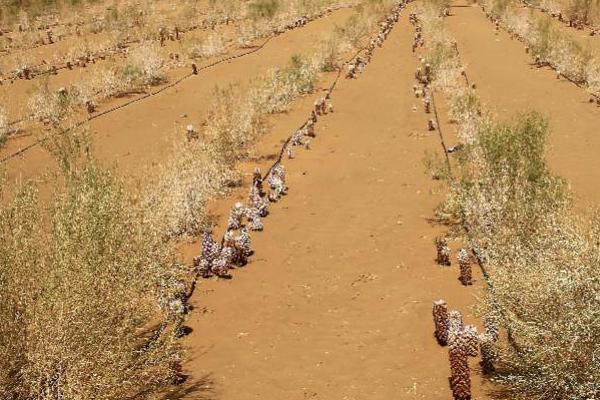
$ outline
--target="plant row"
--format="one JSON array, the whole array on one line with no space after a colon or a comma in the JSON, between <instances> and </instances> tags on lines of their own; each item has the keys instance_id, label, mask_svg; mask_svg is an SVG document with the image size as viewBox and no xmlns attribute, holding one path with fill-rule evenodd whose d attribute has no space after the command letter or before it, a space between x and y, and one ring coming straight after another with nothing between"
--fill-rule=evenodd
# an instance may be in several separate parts
<instances>
[{"instance_id":1,"label":"plant row","mask_svg":"<svg viewBox=\"0 0 600 400\"><path fill-rule=\"evenodd\" d=\"M445 301L435 302L433 311L437 339L448 344L451 369L451 385L455 399L471 398L468 358L480 353L482 370L485 376L502 387L503 393L513 398L587 399L596 397L600 391L600 377L595 353L598 349L598 278L600 247L598 243L599 221L595 214L585 219L573 214L568 184L551 172L545 159L548 124L541 116L532 112L523 114L508 122L497 123L485 112L473 89L469 86L454 42L445 29L440 4L431 2L421 18L425 41L425 61L431 68L429 90L442 89L461 140L453 152L452 174L440 163L438 176L446 179L449 189L447 198L437 211L438 216L450 229L449 235L459 242L467 243L471 254L468 258L481 266L485 282L484 293L476 309L484 320L484 332L479 334L473 326L463 326L459 314L449 311ZM448 243L441 239L438 243L438 260L449 262ZM459 251L458 258L462 279L464 275L465 252Z\"/></svg>"},{"instance_id":2,"label":"plant row","mask_svg":"<svg viewBox=\"0 0 600 400\"><path fill-rule=\"evenodd\" d=\"M178 391L169 385L185 381L182 365L183 353L178 338L186 333L185 319L191 307L188 303L196 273L222 273L229 263L241 262L251 254L249 232L241 226L247 215L252 215L251 229L260 229L257 213L238 215L239 207L234 207L229 225L240 229L239 235L227 234L217 258L207 268L199 259L194 269L179 263L176 251L178 241L184 236L201 232L207 221L203 204L240 179L235 165L250 154L253 143L266 129L268 115L285 109L295 97L314 91L316 75L324 65L295 56L289 67L271 72L257 79L245 93L236 87L221 88L201 136L192 125L187 128L170 159L158 168L156 176L140 183L137 191L131 191L117 174L102 169L89 153L92 145L83 127L63 135L51 135L44 144L59 164L61 173L46 180L52 187L51 194L39 194L35 182L22 183L10 188L3 182L0 212L0 337L0 397L13 399L114 398L170 398ZM261 204L276 199L286 191L282 154L265 178L270 194L268 199L259 194ZM371 21L388 7L386 2L362 10L355 21L372 27ZM293 157L289 146L303 144L306 148L311 134L307 124L305 134L290 136L282 153ZM332 110L327 105L330 91L315 103L315 118ZM349 45L343 30L335 34L339 43ZM322 60L327 50L314 58ZM257 176L255 188L262 179Z\"/></svg>"}]
</instances>

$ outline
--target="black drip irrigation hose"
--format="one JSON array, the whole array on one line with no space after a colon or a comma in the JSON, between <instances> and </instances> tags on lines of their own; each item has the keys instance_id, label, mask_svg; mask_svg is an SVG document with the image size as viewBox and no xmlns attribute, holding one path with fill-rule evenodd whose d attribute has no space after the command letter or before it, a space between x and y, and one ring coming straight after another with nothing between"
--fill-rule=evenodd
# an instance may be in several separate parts
<instances>
[{"instance_id":1,"label":"black drip irrigation hose","mask_svg":"<svg viewBox=\"0 0 600 400\"><path fill-rule=\"evenodd\" d=\"M179 84L185 80L197 74L201 71L217 66L217 65L250 55L261 50L274 38L279 35L275 34L270 36L259 45L251 50L238 54L226 57L201 67L197 67L194 72L189 73L181 77L175 81L167 85L162 87L155 92L147 93L142 96L117 106L113 107L91 116L77 123L60 134L64 134L76 129L89 122L100 117L121 109L148 98L159 94L166 90L171 88ZM0 164L4 163L47 141L49 138L42 138L0 159ZM10 122L9 126L25 121L25 118L19 120Z\"/></svg>"},{"instance_id":2,"label":"black drip irrigation hose","mask_svg":"<svg viewBox=\"0 0 600 400\"><path fill-rule=\"evenodd\" d=\"M337 86L342 74L343 68L354 60L358 58L360 54L368 49L368 45L367 45L360 48L338 68L336 76L326 91L325 99L329 99ZM270 166L262 178L264 181L268 178L272 170L282 161L285 151L292 139L292 138L297 131L302 129L306 126L308 122L304 122L298 129L293 131L293 133L288 136L282 145L277 158ZM200 271L196 271L192 280L189 293L186 294L186 299L190 299L193 294L197 285L197 281L200 276ZM398 2L398 12L401 12L411 0ZM225 235L223 235L221 239L221 245L223 245ZM390 33L394 26L393 23L390 29Z\"/></svg>"},{"instance_id":3,"label":"black drip irrigation hose","mask_svg":"<svg viewBox=\"0 0 600 400\"><path fill-rule=\"evenodd\" d=\"M451 163L450 161L448 149L445 142L443 133L441 127L440 119L439 118L434 94L434 90L431 90L430 92L434 114L434 117L436 121L436 129L439 135L441 145L443 149L448 170L451 176L453 176L452 171Z\"/></svg>"}]
</instances>

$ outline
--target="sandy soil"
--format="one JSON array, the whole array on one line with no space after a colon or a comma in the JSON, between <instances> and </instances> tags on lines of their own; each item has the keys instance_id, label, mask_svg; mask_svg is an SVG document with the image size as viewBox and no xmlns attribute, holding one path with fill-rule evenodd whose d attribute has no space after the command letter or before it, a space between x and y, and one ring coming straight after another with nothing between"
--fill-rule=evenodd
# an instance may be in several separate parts
<instances>
[{"instance_id":1,"label":"sandy soil","mask_svg":"<svg viewBox=\"0 0 600 400\"><path fill-rule=\"evenodd\" d=\"M445 297L452 308L465 312L467 322L475 321L468 311L479 286L464 288L457 282L457 267L443 268L435 265L433 238L443 230L429 223L434 206L441 200L440 188L425 174L421 161L425 151L440 152L438 134L427 134L425 114L411 111L418 104L411 94L416 61L409 51L413 32L405 11L397 27L358 81L342 81L333 98L336 111L321 121L311 152L298 151L296 159L288 161L290 194L273 207L264 232L253 236L255 255L249 266L235 272L232 281L202 281L192 300L195 308L187 324L194 330L184 341L192 354L185 366L192 382L202 381L207 398L232 399L365 399L413 398L450 399L447 379L449 372L446 349L439 347L432 336L431 302ZM277 118L273 129L284 136L308 115L313 99L304 99L288 115ZM260 148L265 154L272 152L279 142L273 137ZM485 398L479 377L474 378L476 398ZM223 213L235 200L231 199L220 206ZM198 251L196 244L187 250L190 256ZM202 397L198 392L188 398Z\"/></svg>"},{"instance_id":2,"label":"sandy soil","mask_svg":"<svg viewBox=\"0 0 600 400\"><path fill-rule=\"evenodd\" d=\"M228 400L279 399L375 400L380 399L449 399L447 349L438 346L433 337L431 302L442 297L463 314L467 323L480 324L470 311L483 284L479 271L475 271L476 285L467 288L459 285L457 264L447 268L436 266L433 239L445 230L431 222L434 208L443 198L443 185L431 180L421 162L426 151L441 153L439 136L426 130L427 117L412 92L417 61L410 50L414 32L407 19L415 4L405 11L382 49L376 50L373 61L357 80L341 80L333 96L335 112L321 119L311 151L297 150L295 159L286 161L290 192L281 202L271 206L271 214L265 221L265 231L253 235L254 256L245 268L233 272L233 280L202 280L191 301L195 308L187 322L192 332L183 340L190 353L183 367L189 375L187 399L207 398ZM589 105L584 91L563 80L556 80L553 71L533 68L521 42L512 41L503 31L497 35L478 7L455 7L448 22L471 77L477 84L479 94L504 120L525 109L537 109L549 116L552 127L550 161L553 168L572 182L580 205L600 198L600 187L590 184L600 173L594 152L600 143L593 129L600 121L600 109ZM353 13L346 9L274 38L260 52L211 69L167 91L91 122L96 155L108 165L115 163L124 175L139 176L168 152L170 138L183 133L186 124L199 125L209 107L214 86L247 81L272 67L285 65L293 54L311 54L318 42ZM297 100L290 111L272 118L272 130L259 144L257 152L268 157L279 150L282 140L306 119L318 94ZM48 170L53 163L40 147L7 164L10 177L32 177ZM229 207L239 198L245 198L245 189L210 206L220 219L216 231L221 232ZM486 400L488 387L483 383L474 359L474 398ZM183 247L187 262L199 252L198 242ZM22 146L26 139L10 142L3 154ZM443 127L453 145L452 129L444 116ZM454 262L459 243L451 243ZM243 168L249 174L256 165L248 163ZM320 84L324 88L332 77L328 75ZM440 95L441 117L446 110Z\"/></svg>"}]
</instances>

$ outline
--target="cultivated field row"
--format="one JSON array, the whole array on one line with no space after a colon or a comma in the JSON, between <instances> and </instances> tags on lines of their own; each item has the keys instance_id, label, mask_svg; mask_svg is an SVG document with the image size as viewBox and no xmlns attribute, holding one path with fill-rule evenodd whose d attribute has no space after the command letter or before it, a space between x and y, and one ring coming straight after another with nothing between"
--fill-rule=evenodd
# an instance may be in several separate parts
<instances>
[{"instance_id":1,"label":"cultivated field row","mask_svg":"<svg viewBox=\"0 0 600 400\"><path fill-rule=\"evenodd\" d=\"M71 78L69 85L51 89L46 82L36 88L25 104L32 111L29 115L11 121L7 116L4 108L4 118L0 118L4 123L4 141L7 136L18 134L24 130L33 130L35 126L20 126L29 120L41 122L45 125L70 124L76 127L105 114L152 95L157 94L179 83L183 80L200 71L260 50L266 42L236 54L234 43L225 46L224 40L218 39L219 43L204 52L202 56L207 57L208 64L197 66L198 61L193 61L188 74L169 82L169 69L180 67L185 63L177 54L164 52L157 48L145 45L138 49L130 52L128 48L123 49L132 56L103 67L95 67L88 73L79 74L78 83L73 83ZM259 36L278 35L288 30L304 26L308 22L327 15L343 6L331 7L328 2L327 8L315 10L314 14L301 16L292 22L284 21L284 25L272 27ZM142 92L143 96L134 98L108 110L97 111L99 104L113 97L127 97ZM228 52L234 54L217 60L216 56ZM27 90L27 86L20 85L14 94ZM152 92L147 90L152 86L161 86L159 90ZM68 63L60 68L71 70L73 66ZM86 110L89 115L86 119L80 111ZM11 103L18 104L15 98ZM55 88L61 83L54 83ZM84 66L87 61L82 61ZM167 60L163 61L163 55ZM216 58L214 62L209 61Z\"/></svg>"},{"instance_id":2,"label":"cultivated field row","mask_svg":"<svg viewBox=\"0 0 600 400\"><path fill-rule=\"evenodd\" d=\"M115 34L123 40L173 40L177 34L199 29L213 29L219 25L239 21L260 15L251 15L251 10L240 2L234 1L224 5L208 1L186 1L175 7L166 2L122 2L115 4L104 2L85 7L77 12L68 7L66 12L61 15L60 10L31 18L26 9L14 16L6 15L5 26L14 26L14 28L3 28L0 37L4 44L2 57L38 48L42 46L51 46L61 41L70 39L97 40L100 34Z\"/></svg>"},{"instance_id":3,"label":"cultivated field row","mask_svg":"<svg viewBox=\"0 0 600 400\"><path fill-rule=\"evenodd\" d=\"M101 102L111 98L131 95L141 92L146 94L149 87L163 84L169 80L169 69L180 67L186 62L178 54L159 47L144 44L135 49L124 48L118 52L125 52L131 56L118 59L102 66L98 65L88 67L89 73L76 74L75 84L72 73L61 79L55 79L51 86L46 82L36 85L24 83L8 89L6 95L15 94L10 103L14 110L3 108L0 112L0 123L5 141L7 135L18 133L21 128L21 124L31 120L55 125L70 117L74 113L81 120L83 116L79 111L87 110L90 116L87 120L96 118L95 112ZM269 22L257 37L279 34L287 30L300 27L311 20L321 17L333 11L331 4L327 2L326 6L313 10L311 15L288 15L279 22L279 18ZM230 52L237 46L233 43L226 45L226 39L215 32L211 38L210 48L206 46L198 56L210 60L223 53ZM29 108L32 113L14 119L7 115L14 111L18 109ZM240 56L234 52L234 56L208 64L212 66ZM33 93L29 99L19 99L23 93L33 89ZM59 67L68 71L73 68L73 64L68 62ZM79 60L78 64L85 66L89 61L86 56L86 60ZM256 41L257 35L253 35L243 40ZM45 72L52 73L58 71L55 66ZM241 39L243 35L238 34L234 37ZM70 124L79 124L71 119ZM172 78L179 82L183 78ZM252 54L252 50L242 54ZM234 32L222 32L229 35Z\"/></svg>"},{"instance_id":4,"label":"cultivated field row","mask_svg":"<svg viewBox=\"0 0 600 400\"><path fill-rule=\"evenodd\" d=\"M576 399L596 394L598 378L594 376L595 361L590 358L596 333L589 318L595 319L596 307L582 300L581 293L591 293L597 290L588 278L596 273L595 255L598 250L593 238L597 222L595 218L585 223L573 211L570 190L564 180L551 173L545 158L545 142L548 135L548 123L536 112L522 114L509 122L496 122L495 117L484 108L475 90L475 83L470 82L458 54L462 41L456 42L446 29L444 20L453 18L447 4L433 4L425 12L422 26L427 50L416 76L422 88L415 88L416 95L424 97L424 106L427 113L437 88L443 90L449 104L449 117L456 127L459 144L443 150L457 156L444 160L429 160L432 176L447 181L450 191L447 199L438 210L438 217L451 227L450 234L456 241L468 244L471 255L461 250L458 256L461 283L471 282L470 257L481 267L486 284L485 295L479 307L484 323L484 333L479 334L474 326L464 326L459 312L448 310L448 302L441 300L434 302L433 311L437 340L443 345L448 344L451 373L450 384L455 399L471 398L469 358L481 354L481 371L510 395L523 397L553 394L551 398ZM448 241L437 239L438 263L450 265ZM485 87L491 77L481 77L476 87ZM436 129L437 118L429 122L430 129ZM423 43L419 32L414 46ZM529 34L528 40L540 37ZM572 343L567 351L564 342ZM579 335L585 331L586 340ZM539 301L554 298L551 302Z\"/></svg>"},{"instance_id":5,"label":"cultivated field row","mask_svg":"<svg viewBox=\"0 0 600 400\"><path fill-rule=\"evenodd\" d=\"M57 395L76 393L85 397L114 398L141 391L160 395L166 386L185 380L181 370L181 346L176 339L186 332L182 324L188 309L186 304L190 288L185 284L187 277L203 271L191 269L174 260L174 246L182 236L194 234L207 223L203 208L206 201L237 183L237 164L246 158L257 137L266 130L266 119L269 114L283 112L296 97L313 92L317 73L334 69L337 77L325 97L317 102L311 121L332 110L326 104L346 64L340 57L364 41L378 24L381 13L389 11L388 5L363 9L353 21L354 32L343 32L332 53L318 53L315 61L294 57L288 67L267 73L249 87L246 101L244 92L231 88L222 88L200 137L195 128L190 126L177 154L162 166L156 182L149 178L141 194L127 194L121 179L91 161L89 138L84 130L75 129L50 135L44 145L57 160L62 173L53 190L50 211L53 222L49 230L38 229L37 216L45 215L43 210L34 211L38 203L37 188L33 182L16 185L1 216L7 222L1 236L3 264L19 263L25 269L38 264L36 278L16 285L24 270L16 269L5 276L14 292L5 295L1 328L4 338L15 338L20 334L12 318L13 302L18 302L19 325L26 325L31 333L25 342L7 341L12 345L2 348L6 365L1 387L5 394L15 397L43 391ZM356 49L346 76L350 78L361 73L377 45L381 45L389 32L399 9L395 9L389 20L382 22L381 31L366 47ZM235 261L226 257L249 253L249 233L245 230L232 247L225 246L219 256L226 268ZM285 191L284 171L277 162L268 175L272 201ZM284 146L287 157L295 157L290 146L302 144L307 147L311 132L308 123L290 137ZM56 306L68 308L68 316L50 319L37 318L38 314L53 315L49 310ZM49 249L45 253L13 251L42 241ZM84 337L74 330L73 321L85 321L87 328ZM87 364L88 357L74 354L88 351L95 353L95 364ZM125 367L108 371L103 368L116 362ZM50 362L46 364L33 362L32 354ZM106 334L109 327L120 332L118 337ZM58 332L69 334L68 347ZM82 288L80 298L73 294L74 287ZM111 304L106 303L107 287L111 292ZM115 315L119 315L117 323L107 324ZM65 262L58 266L52 263L64 257ZM27 293L18 293L18 287L27 287ZM17 234L12 227L26 228ZM73 371L85 371L85 378ZM32 224L22 225L28 217ZM81 271L92 267L88 274ZM62 363L59 368L52 360Z\"/></svg>"}]
</instances>

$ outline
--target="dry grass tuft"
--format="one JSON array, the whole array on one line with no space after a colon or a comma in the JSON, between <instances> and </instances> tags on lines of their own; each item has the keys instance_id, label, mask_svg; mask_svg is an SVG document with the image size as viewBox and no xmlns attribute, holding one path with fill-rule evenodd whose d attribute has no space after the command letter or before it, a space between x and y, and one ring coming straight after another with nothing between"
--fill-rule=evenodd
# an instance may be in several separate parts
<instances>
[{"instance_id":1,"label":"dry grass tuft","mask_svg":"<svg viewBox=\"0 0 600 400\"><path fill-rule=\"evenodd\" d=\"M181 356L174 332L169 327L173 317L164 302L179 296L177 283L182 271L175 266L172 250L144 221L144 214L126 194L121 183L112 173L101 170L91 161L77 168L75 163L68 163L60 182L56 184L53 199L47 209L39 202L36 184L29 182L18 185L13 196L2 199L0 213L0 285L0 334L3 338L0 344L0 397L18 399L98 398L103 399L146 397L157 394L177 377L176 366ZM55 149L59 154L66 149Z\"/></svg>"}]
</instances>

